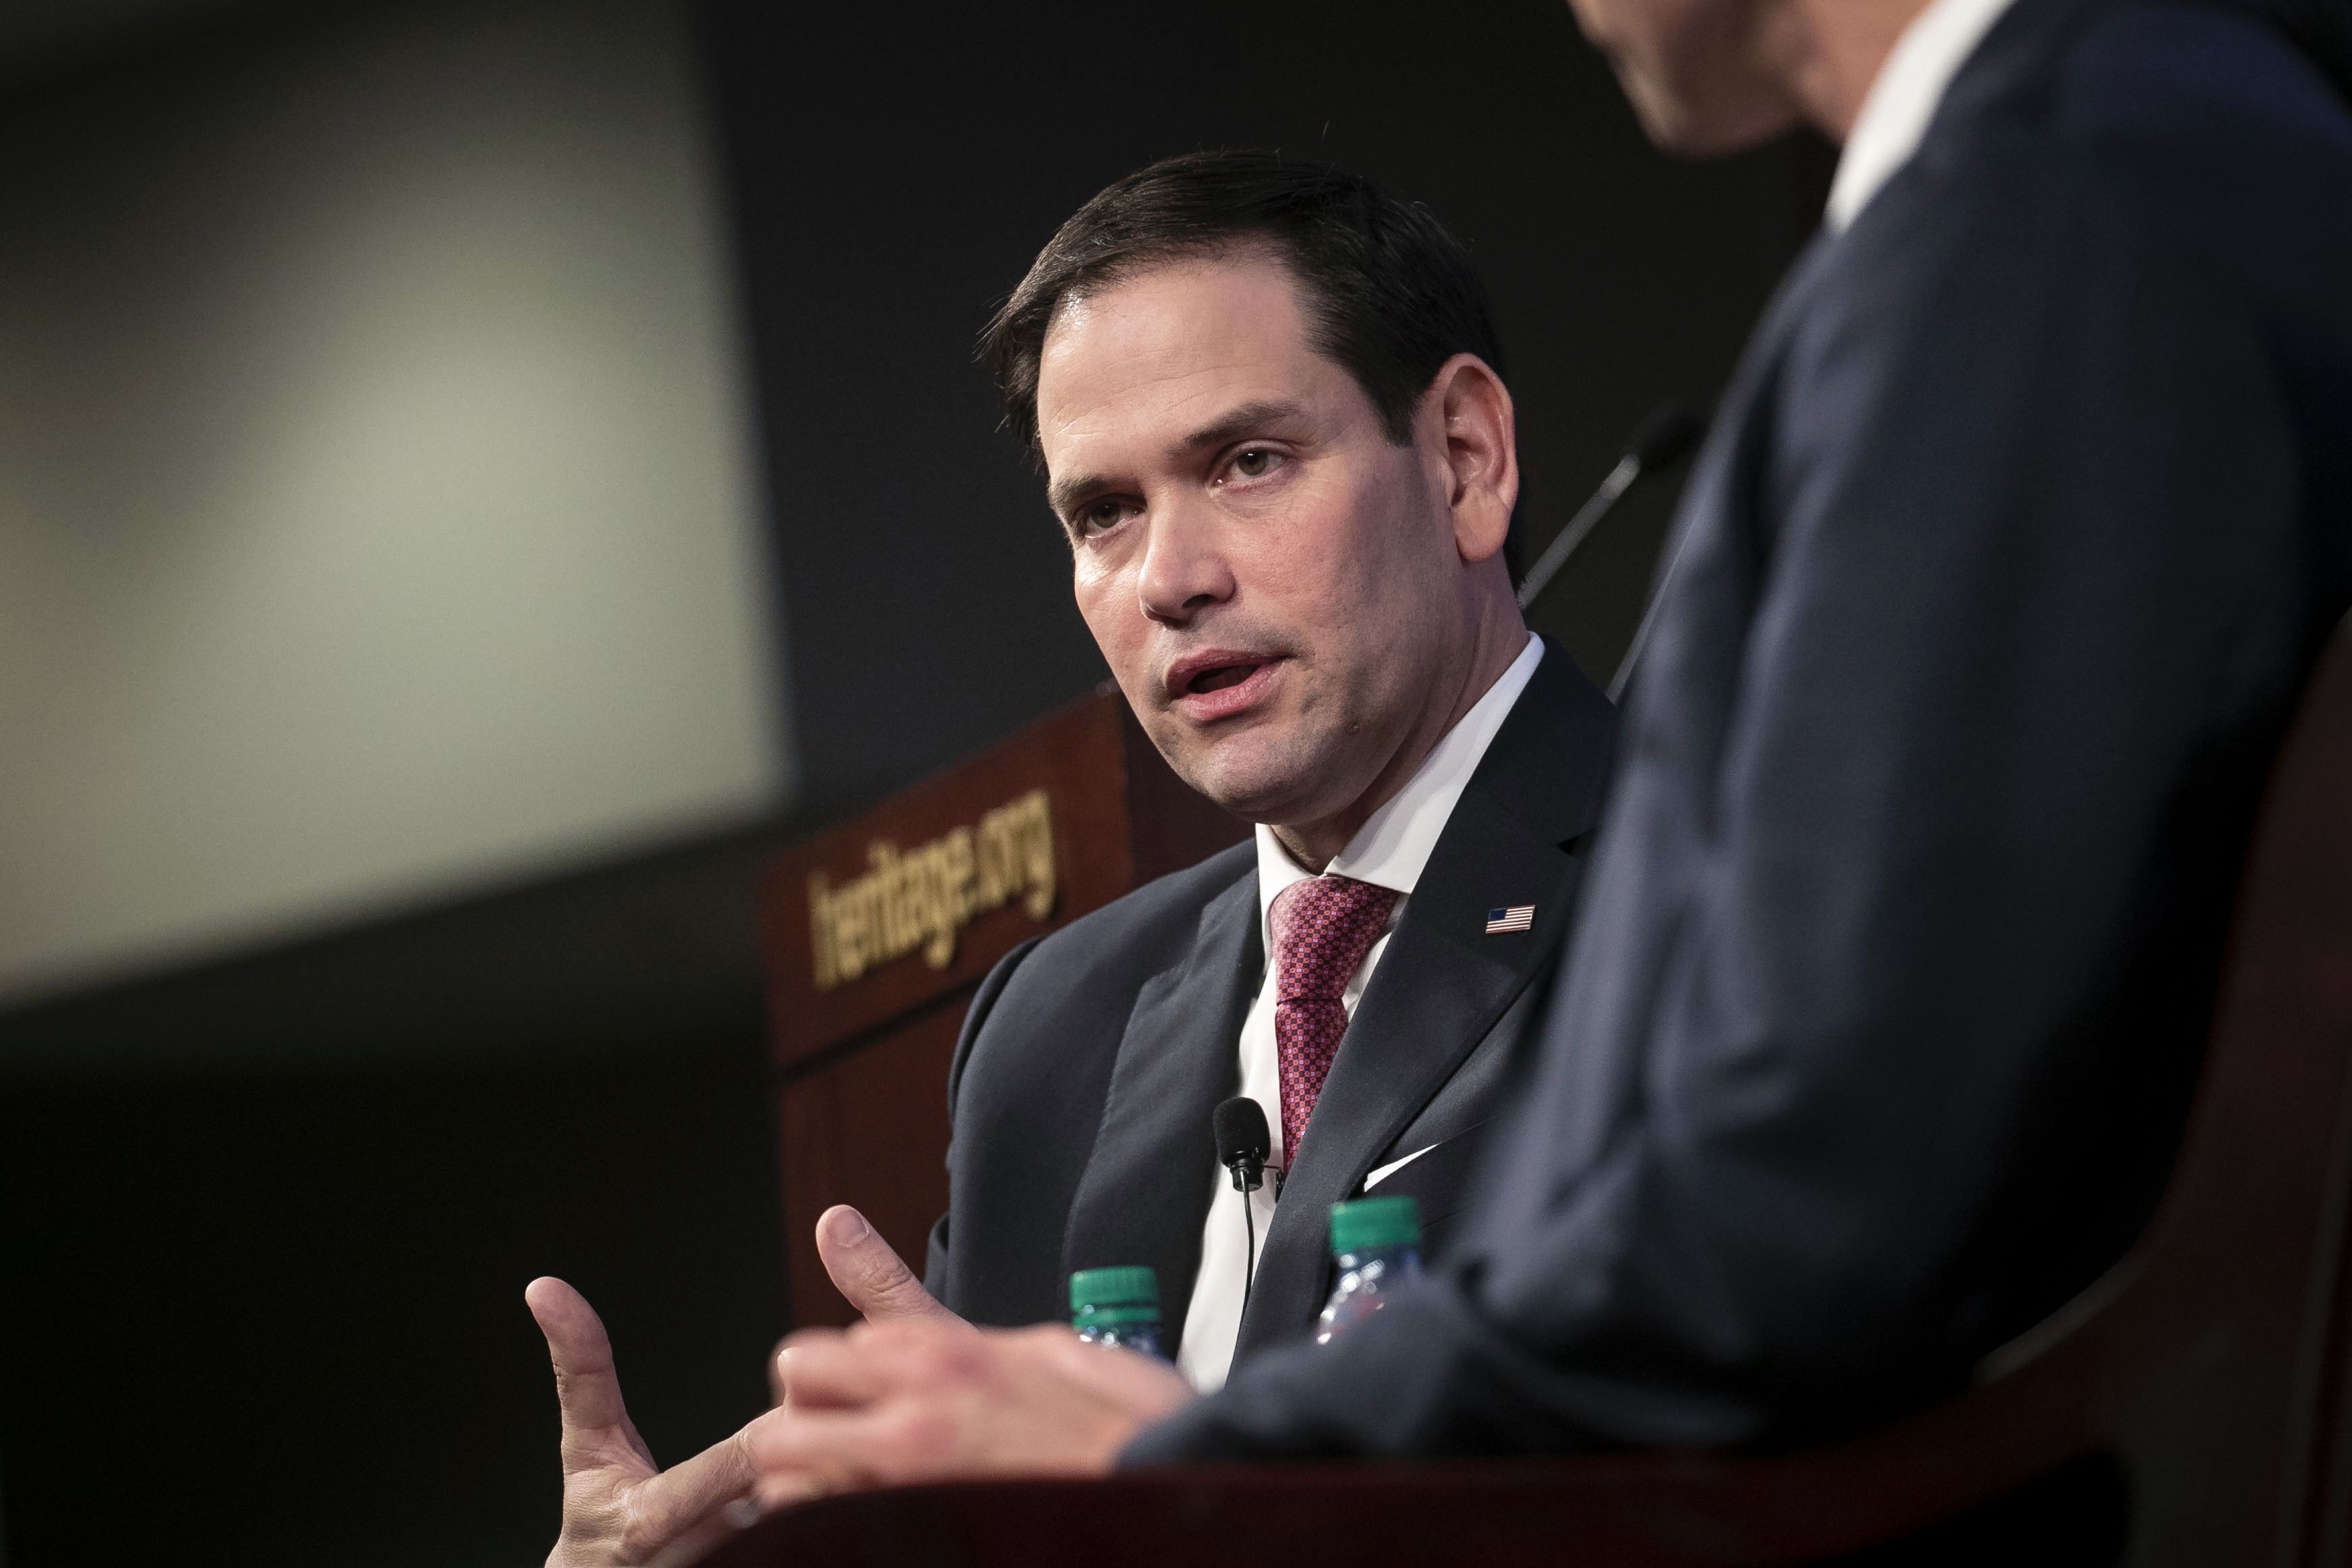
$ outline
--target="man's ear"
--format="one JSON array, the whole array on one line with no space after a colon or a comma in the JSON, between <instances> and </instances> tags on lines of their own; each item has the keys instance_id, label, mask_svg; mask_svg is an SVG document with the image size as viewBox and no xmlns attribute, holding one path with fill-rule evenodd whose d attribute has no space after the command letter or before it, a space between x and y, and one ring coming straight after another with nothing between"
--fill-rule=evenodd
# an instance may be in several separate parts
<instances>
[{"instance_id":1,"label":"man's ear","mask_svg":"<svg viewBox=\"0 0 2352 1568\"><path fill-rule=\"evenodd\" d=\"M1440 368L1423 399L1423 416L1439 427L1433 434L1442 441L1448 501L1457 549L1465 562L1477 564L1496 557L1503 549L1519 489L1515 412L1510 394L1498 375L1477 355L1457 354Z\"/></svg>"}]
</instances>

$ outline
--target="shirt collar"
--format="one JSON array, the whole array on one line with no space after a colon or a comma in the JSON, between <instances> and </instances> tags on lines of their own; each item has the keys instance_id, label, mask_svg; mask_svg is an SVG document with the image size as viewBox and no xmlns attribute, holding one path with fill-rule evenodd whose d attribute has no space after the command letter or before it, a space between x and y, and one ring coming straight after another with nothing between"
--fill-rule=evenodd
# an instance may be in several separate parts
<instances>
[{"instance_id":1,"label":"shirt collar","mask_svg":"<svg viewBox=\"0 0 2352 1568\"><path fill-rule=\"evenodd\" d=\"M1345 875L1410 895L1468 781L1544 655L1541 640L1530 634L1517 659L1440 740L1401 789L1371 814L1327 868L1327 874ZM1312 874L1298 865L1265 824L1255 828L1261 918L1263 922L1276 894Z\"/></svg>"},{"instance_id":2,"label":"shirt collar","mask_svg":"<svg viewBox=\"0 0 2352 1568\"><path fill-rule=\"evenodd\" d=\"M1988 31L2007 10L2013 0L1933 0L1905 29L1872 83L1840 157L1824 213L1824 226L1832 234L1843 232L1889 179L1914 155L1950 83Z\"/></svg>"}]
</instances>

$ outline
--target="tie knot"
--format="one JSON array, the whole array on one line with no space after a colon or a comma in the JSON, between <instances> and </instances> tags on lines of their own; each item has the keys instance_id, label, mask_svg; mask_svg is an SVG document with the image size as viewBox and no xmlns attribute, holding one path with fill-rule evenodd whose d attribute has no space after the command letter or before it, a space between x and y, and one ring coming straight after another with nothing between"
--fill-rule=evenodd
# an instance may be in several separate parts
<instances>
[{"instance_id":1,"label":"tie knot","mask_svg":"<svg viewBox=\"0 0 2352 1568\"><path fill-rule=\"evenodd\" d=\"M1383 930L1398 895L1393 890L1346 877L1328 874L1297 881L1276 895L1268 910L1279 1000L1327 999L1339 1002L1351 978Z\"/></svg>"}]
</instances>

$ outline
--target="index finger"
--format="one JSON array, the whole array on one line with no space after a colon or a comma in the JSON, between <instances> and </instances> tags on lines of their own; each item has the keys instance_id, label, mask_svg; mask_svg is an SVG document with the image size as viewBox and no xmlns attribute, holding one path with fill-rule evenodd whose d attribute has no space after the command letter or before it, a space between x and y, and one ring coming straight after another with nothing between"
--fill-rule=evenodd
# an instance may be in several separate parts
<instances>
[{"instance_id":1,"label":"index finger","mask_svg":"<svg viewBox=\"0 0 2352 1568\"><path fill-rule=\"evenodd\" d=\"M682 1553L690 1536L698 1545L704 1531L723 1532L733 1526L720 1511L730 1503L751 1493L757 1479L750 1443L750 1427L743 1428L698 1455L643 1481L631 1499L638 1527L646 1539L667 1542L671 1554Z\"/></svg>"},{"instance_id":2,"label":"index finger","mask_svg":"<svg viewBox=\"0 0 2352 1568\"><path fill-rule=\"evenodd\" d=\"M763 1507L772 1507L833 1492L858 1490L887 1478L901 1422L874 1410L833 1410L778 1409L750 1423L742 1433L757 1480L757 1494Z\"/></svg>"}]
</instances>

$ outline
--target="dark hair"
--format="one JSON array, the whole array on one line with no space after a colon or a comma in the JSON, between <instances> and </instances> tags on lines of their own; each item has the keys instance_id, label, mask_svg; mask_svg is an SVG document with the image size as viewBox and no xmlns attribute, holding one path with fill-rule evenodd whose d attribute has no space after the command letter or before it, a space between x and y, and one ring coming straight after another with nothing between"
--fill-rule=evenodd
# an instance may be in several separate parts
<instances>
[{"instance_id":1,"label":"dark hair","mask_svg":"<svg viewBox=\"0 0 2352 1568\"><path fill-rule=\"evenodd\" d=\"M1286 265L1302 286L1314 347L1350 373L1378 411L1391 442L1409 441L1413 410L1441 367L1456 353L1475 353L1501 373L1502 359L1485 293L1464 246L1423 206L1392 198L1361 177L1263 150L1195 152L1163 160L1114 183L1088 201L1056 232L982 333L980 350L996 374L1007 428L1037 453L1036 396L1040 357L1050 321L1064 298L1098 289L1168 260L1263 245Z\"/></svg>"}]
</instances>

